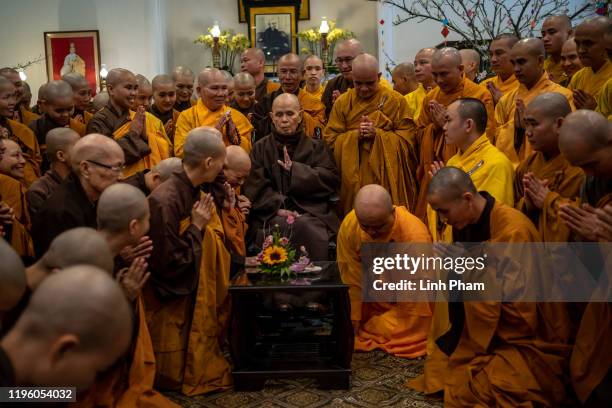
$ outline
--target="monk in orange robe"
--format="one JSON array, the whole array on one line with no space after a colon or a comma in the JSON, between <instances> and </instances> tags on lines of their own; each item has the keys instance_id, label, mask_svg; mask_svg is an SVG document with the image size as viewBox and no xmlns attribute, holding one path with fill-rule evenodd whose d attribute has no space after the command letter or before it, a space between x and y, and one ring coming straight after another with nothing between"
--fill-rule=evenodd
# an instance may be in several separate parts
<instances>
[{"instance_id":1,"label":"monk in orange robe","mask_svg":"<svg viewBox=\"0 0 612 408\"><path fill-rule=\"evenodd\" d=\"M14 114L12 119L28 127L32 121L37 119L39 115L34 113L29 110L29 106L25 106L24 95L24 90L25 84L21 79L18 71L12 68L4 67L6 68L0 68L0 76L1 76L7 79L14 85L15 89L16 104L14 110Z\"/></svg>"},{"instance_id":2,"label":"monk in orange robe","mask_svg":"<svg viewBox=\"0 0 612 408\"><path fill-rule=\"evenodd\" d=\"M265 54L260 48L249 48L242 53L240 59L241 72L248 72L255 79L256 87L256 94L255 98L260 103L266 95L280 88L280 83L270 81L265 75Z\"/></svg>"},{"instance_id":3,"label":"monk in orange robe","mask_svg":"<svg viewBox=\"0 0 612 408\"><path fill-rule=\"evenodd\" d=\"M566 75L562 66L561 55L563 45L573 33L571 21L567 15L554 15L546 18L543 23L541 29L541 36L546 52L547 57L544 62L544 70L548 73L549 79L558 84L567 83L568 78Z\"/></svg>"},{"instance_id":4,"label":"monk in orange robe","mask_svg":"<svg viewBox=\"0 0 612 408\"><path fill-rule=\"evenodd\" d=\"M93 116L89 111L92 98L92 92L90 84L85 77L80 74L75 72L71 72L62 76L62 80L69 83L73 90L74 102L74 111L72 115L72 118L86 125Z\"/></svg>"},{"instance_id":5,"label":"monk in orange robe","mask_svg":"<svg viewBox=\"0 0 612 408\"><path fill-rule=\"evenodd\" d=\"M322 81L325 76L325 69L323 61L316 55L309 55L303 62L303 76L305 81L305 85L302 89L316 98L317 100L322 101L322 95L325 87Z\"/></svg>"},{"instance_id":6,"label":"monk in orange robe","mask_svg":"<svg viewBox=\"0 0 612 408\"><path fill-rule=\"evenodd\" d=\"M362 303L362 269L360 253L362 243L370 242L416 242L427 243L432 241L425 225L405 207L393 205L389 193L380 185L368 185L361 188L356 196L354 208L345 218L339 230L337 252L338 265L343 282L349 285L349 293L351 305L351 318L355 334L355 350L366 351L381 349L388 353L403 357L414 358L425 355L427 336L431 319L431 308L428 302L377 303Z\"/></svg>"},{"instance_id":7,"label":"monk in orange robe","mask_svg":"<svg viewBox=\"0 0 612 408\"><path fill-rule=\"evenodd\" d=\"M571 111L570 105L562 94L554 93L544 93L537 96L527 107L525 113L525 134L534 151L517 166L514 190L516 203L515 207L527 215L538 228L543 240L549 242L563 242L569 240L569 230L558 218L559 205L569 200L576 200L580 194L580 188L585 178L584 173L580 168L572 166L564 156L560 154L558 145L559 133L564 119Z\"/></svg>"},{"instance_id":8,"label":"monk in orange robe","mask_svg":"<svg viewBox=\"0 0 612 408\"><path fill-rule=\"evenodd\" d=\"M0 75L0 138L8 138L18 143L26 160L26 165L24 169L24 181L27 186L31 185L41 174L41 169L42 157L39 145L34 134L31 129L19 122L11 119L13 115L16 104L16 93L14 85L7 79Z\"/></svg>"},{"instance_id":9,"label":"monk in orange robe","mask_svg":"<svg viewBox=\"0 0 612 408\"><path fill-rule=\"evenodd\" d=\"M568 327L566 311L563 304L553 304L516 302L473 301L449 303L450 330L435 341L448 356L448 366L441 374L444 381L444 407L491 406L500 407L535 406L558 407L566 397L564 372L570 352ZM468 175L458 168L446 167L439 170L430 182L427 198L431 206L442 215L446 223L453 226L453 242L538 242L540 237L536 229L526 216L517 210L500 203L487 193L477 191ZM542 324L555 321L556 325Z\"/></svg>"},{"instance_id":10,"label":"monk in orange robe","mask_svg":"<svg viewBox=\"0 0 612 408\"><path fill-rule=\"evenodd\" d=\"M419 183L419 194L414 214L423 220L426 220L426 195L430 166L435 161L447 162L457 151L456 146L450 146L445 143L443 128L445 120L445 107L459 98L469 97L481 100L486 106L488 119L486 133L491 141L494 135L495 123L489 118L493 117L494 107L491 95L486 88L480 86L467 79L463 75L463 68L459 52L453 48L444 48L437 51L432 58L432 71L438 86L429 92L423 101L421 113L416 119L416 124L421 128L417 134L417 141L420 157L416 176Z\"/></svg>"},{"instance_id":11,"label":"monk in orange robe","mask_svg":"<svg viewBox=\"0 0 612 408\"><path fill-rule=\"evenodd\" d=\"M514 66L515 74L520 84L518 88L505 94L500 100L495 109L495 120L497 127L494 143L497 148L507 155L515 166L533 150L530 144L525 142L524 127L524 108L538 95L545 92L556 92L566 96L573 110L573 99L570 91L550 80L544 69L544 60L545 50L542 40L534 38L522 39L514 45L511 51L511 60Z\"/></svg>"},{"instance_id":12,"label":"monk in orange robe","mask_svg":"<svg viewBox=\"0 0 612 408\"><path fill-rule=\"evenodd\" d=\"M343 215L349 213L353 206L354 199L359 189L366 184L379 184L388 189L394 204L414 208L416 196L416 183L414 172L416 165L416 156L414 148L414 124L407 114L406 100L398 93L380 86L379 81L380 72L376 58L368 54L362 54L355 58L352 69L354 87L342 94L335 103L323 135L325 141L332 150L341 176L340 201L340 210Z\"/></svg>"},{"instance_id":13,"label":"monk in orange robe","mask_svg":"<svg viewBox=\"0 0 612 408\"><path fill-rule=\"evenodd\" d=\"M198 84L197 91L200 97L196 105L182 112L177 121L175 130L174 143L174 154L178 157L183 157L183 147L188 133L195 128L205 126L214 127L222 133L225 145L240 145L249 153L251 149L251 135L253 128L248 119L239 112L225 104L228 91L228 84L224 75L218 70L214 68L206 68L198 76Z\"/></svg>"},{"instance_id":14,"label":"monk in orange robe","mask_svg":"<svg viewBox=\"0 0 612 408\"><path fill-rule=\"evenodd\" d=\"M481 82L480 85L486 86L491 93L495 105L498 103L502 96L510 91L515 90L520 85L514 74L514 67L510 59L510 51L519 39L515 35L509 34L501 34L492 41L489 47L489 51L491 66L492 70L496 75Z\"/></svg>"},{"instance_id":15,"label":"monk in orange robe","mask_svg":"<svg viewBox=\"0 0 612 408\"><path fill-rule=\"evenodd\" d=\"M420 111L420 106L422 102L417 91L420 85L416 78L413 64L409 62L404 62L397 65L392 72L392 82L395 91L403 95L406 99L408 106L409 116L414 119ZM423 91L420 95L425 95L424 89L420 87Z\"/></svg>"},{"instance_id":16,"label":"monk in orange robe","mask_svg":"<svg viewBox=\"0 0 612 408\"><path fill-rule=\"evenodd\" d=\"M570 37L564 44L562 48L561 57L561 65L564 71L567 78L566 82L559 84L567 87L573 75L583 68L583 66L577 52L577 47L575 41L573 37Z\"/></svg>"},{"instance_id":17,"label":"monk in orange robe","mask_svg":"<svg viewBox=\"0 0 612 408\"><path fill-rule=\"evenodd\" d=\"M609 122L599 113L587 110L580 110L569 115L565 120L559 138L559 149L569 162L583 169L587 175L581 190L581 208L569 204L560 208L561 219L571 231L576 241L597 241L602 239L610 241L609 237L602 228L600 217L604 216L604 211L609 214L612 203L611 177L612 173L612 135ZM586 406L606 406L610 403L607 394L611 388L610 368L612 364L612 357L609 352L612 347L612 309L609 302L591 302L586 306L579 325L570 362L570 369L572 384L578 398Z\"/></svg>"}]
</instances>

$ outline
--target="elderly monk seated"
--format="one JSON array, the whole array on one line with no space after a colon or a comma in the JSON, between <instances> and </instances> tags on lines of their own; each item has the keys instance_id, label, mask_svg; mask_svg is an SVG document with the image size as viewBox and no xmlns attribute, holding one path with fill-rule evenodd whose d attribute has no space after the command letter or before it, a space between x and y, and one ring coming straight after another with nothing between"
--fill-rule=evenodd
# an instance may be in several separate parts
<instances>
[{"instance_id":1,"label":"elderly monk seated","mask_svg":"<svg viewBox=\"0 0 612 408\"><path fill-rule=\"evenodd\" d=\"M324 89L322 82L325 75L325 69L322 60L316 55L308 55L303 62L303 75L305 83L302 89L313 96L320 101L321 100Z\"/></svg>"},{"instance_id":2,"label":"elderly monk seated","mask_svg":"<svg viewBox=\"0 0 612 408\"><path fill-rule=\"evenodd\" d=\"M510 52L515 43L520 39L512 34L501 34L492 41L489 47L489 53L492 71L496 74L495 76L484 80L479 84L484 86L490 91L495 105L498 103L502 96L512 90L518 88L519 83L514 75L514 67L510 59Z\"/></svg>"},{"instance_id":3,"label":"elderly monk seated","mask_svg":"<svg viewBox=\"0 0 612 408\"><path fill-rule=\"evenodd\" d=\"M34 217L32 231L37 256L42 256L49 246L52 240L63 231L80 226L97 227L96 216L96 204L102 192L109 186L119 181L124 165L124 156L121 147L112 139L100 134L90 134L77 141L72 150L71 159L72 172L68 175L50 196Z\"/></svg>"},{"instance_id":4,"label":"elderly monk seated","mask_svg":"<svg viewBox=\"0 0 612 408\"><path fill-rule=\"evenodd\" d=\"M328 260L328 240L337 233L338 221L330 202L331 197L336 193L339 181L338 172L330 153L323 141L310 138L304 134L302 111L297 97L292 94L282 94L274 100L270 114L273 124L273 130L271 134L257 142L251 154L252 170L245 184L244 194L251 201L252 205L249 216L249 244L260 248L264 238L276 223L285 231L293 218L291 237L295 247L305 246L311 258L315 260Z\"/></svg>"},{"instance_id":5,"label":"elderly monk seated","mask_svg":"<svg viewBox=\"0 0 612 408\"><path fill-rule=\"evenodd\" d=\"M69 128L60 127L50 130L47 134L45 140L47 160L50 164L49 170L40 178L33 183L27 191L27 198L30 214L33 216L42 208L46 200L60 184L71 172L71 152L75 144L80 138L79 134L75 131Z\"/></svg>"},{"instance_id":6,"label":"elderly monk seated","mask_svg":"<svg viewBox=\"0 0 612 408\"><path fill-rule=\"evenodd\" d=\"M182 169L182 160L176 157L170 157L172 158L164 159L150 170L147 169L139 172L121 181L123 183L129 184L139 189L147 196L161 184L169 178L173 173Z\"/></svg>"},{"instance_id":7,"label":"elderly monk seated","mask_svg":"<svg viewBox=\"0 0 612 408\"><path fill-rule=\"evenodd\" d=\"M446 47L435 52L432 57L431 67L437 86L427 94L424 100L420 114L415 121L419 129L416 140L420 156L416 176L419 186L418 198L415 209L415 215L424 220L426 215L426 195L430 166L435 161L447 162L457 151L457 147L448 145L445 140L443 128L445 121L445 111L447 106L455 100L468 97L477 99L484 103L487 111L487 118L493 118L494 108L491 95L487 90L466 78L463 74L463 67L460 52L454 48ZM495 126L494 121L488 120L485 134L492 140Z\"/></svg>"},{"instance_id":8,"label":"elderly monk seated","mask_svg":"<svg viewBox=\"0 0 612 408\"><path fill-rule=\"evenodd\" d=\"M104 108L97 112L87 125L87 133L99 133L115 139L125 154L125 167L124 176L128 177L137 172L144 169L149 169L162 160L171 156L172 150L171 144L160 121L146 112L144 107L135 105L138 91L138 80L132 72L120 68L111 70L107 77L107 86L110 99L108 103Z\"/></svg>"},{"instance_id":9,"label":"elderly monk seated","mask_svg":"<svg viewBox=\"0 0 612 408\"><path fill-rule=\"evenodd\" d=\"M252 120L256 104L256 87L254 78L247 72L240 72L234 76L234 90L231 103L228 105L233 109L237 110L250 120Z\"/></svg>"},{"instance_id":10,"label":"elderly monk seated","mask_svg":"<svg viewBox=\"0 0 612 408\"><path fill-rule=\"evenodd\" d=\"M256 93L255 97L257 102L261 102L267 94L279 89L280 85L277 83L271 81L264 75L265 69L265 54L260 48L249 48L243 52L240 59L241 65L241 71L249 73L254 78L256 86Z\"/></svg>"},{"instance_id":11,"label":"elderly monk seated","mask_svg":"<svg viewBox=\"0 0 612 408\"><path fill-rule=\"evenodd\" d=\"M581 62L584 67L573 76L567 88L573 91L574 102L577 109L596 109L599 96L606 83L612 76L612 63L609 59L606 50L606 33L612 32L612 19L604 16L599 16L584 21L577 26L574 39L579 52Z\"/></svg>"},{"instance_id":12,"label":"elderly monk seated","mask_svg":"<svg viewBox=\"0 0 612 408\"><path fill-rule=\"evenodd\" d=\"M528 216L538 228L543 240L563 242L569 240L569 230L558 218L559 205L569 200L574 200L580 196L580 188L585 178L584 173L580 168L572 166L559 151L559 135L564 119L571 111L571 107L563 95L556 93L545 93L538 95L525 109L525 134L534 151L517 166L514 187L516 207Z\"/></svg>"},{"instance_id":13,"label":"elderly monk seated","mask_svg":"<svg viewBox=\"0 0 612 408\"><path fill-rule=\"evenodd\" d=\"M176 124L174 144L174 154L178 157L183 157L183 147L188 133L195 128L205 126L215 127L222 134L225 145L241 145L248 153L251 149L251 135L253 128L245 116L233 108L226 106L226 97L228 93L228 84L226 78L217 68L205 68L198 76L198 82L197 91L200 97L196 105L182 112L178 119Z\"/></svg>"},{"instance_id":14,"label":"elderly monk seated","mask_svg":"<svg viewBox=\"0 0 612 408\"><path fill-rule=\"evenodd\" d=\"M23 184L25 160L18 144L11 140L4 139L0 139L0 147L3 151L0 157L0 197L7 207L12 210L11 218L11 222L6 231L6 238L21 257L30 258L34 257L34 249L29 230L31 226L31 221L27 206L26 194L26 190Z\"/></svg>"},{"instance_id":15,"label":"elderly monk seated","mask_svg":"<svg viewBox=\"0 0 612 408\"><path fill-rule=\"evenodd\" d=\"M92 266L80 265L64 269L50 276L37 288L25 310L13 328L0 342L0 352L4 357L0 377L5 386L76 387L77 394L85 391L94 381L98 373L113 363L127 351L132 333L132 320L130 308L117 282L106 272Z\"/></svg>"},{"instance_id":16,"label":"elderly monk seated","mask_svg":"<svg viewBox=\"0 0 612 408\"><path fill-rule=\"evenodd\" d=\"M563 45L561 53L561 65L567 79L568 80L560 85L567 86L574 74L583 68L583 66L577 52L577 48L576 43L573 37L570 37Z\"/></svg>"},{"instance_id":17,"label":"elderly monk seated","mask_svg":"<svg viewBox=\"0 0 612 408\"><path fill-rule=\"evenodd\" d=\"M511 60L514 66L515 75L520 84L518 88L503 95L495 109L495 120L497 127L494 143L497 148L507 155L515 167L532 152L532 147L525 139L525 129L524 118L525 108L537 95L547 92L556 92L565 96L572 107L572 92L549 79L548 74L544 69L544 62L545 50L542 40L533 38L519 40L511 49Z\"/></svg>"},{"instance_id":18,"label":"elderly monk seated","mask_svg":"<svg viewBox=\"0 0 612 408\"><path fill-rule=\"evenodd\" d=\"M366 185L360 189L355 199L354 210L347 215L341 225L338 237L337 258L342 281L348 285L351 304L351 317L355 334L355 350L366 351L377 349L402 357L415 358L425 354L427 335L431 319L431 309L427 302L412 303L362 302L362 269L360 252L362 244L368 242L413 242L430 243L431 238L425 225L405 207L393 205L389 193L380 185Z\"/></svg>"},{"instance_id":19,"label":"elderly monk seated","mask_svg":"<svg viewBox=\"0 0 612 408\"><path fill-rule=\"evenodd\" d=\"M153 103L150 109L150 113L160 120L164 126L166 134L172 143L174 143L174 139L175 125L181 112L174 108L177 99L176 92L176 84L170 75L156 75L152 81L152 93Z\"/></svg>"},{"instance_id":20,"label":"elderly monk seated","mask_svg":"<svg viewBox=\"0 0 612 408\"><path fill-rule=\"evenodd\" d=\"M560 84L567 83L568 78L563 71L561 59L562 46L572 33L572 26L570 18L566 15L554 15L546 18L543 23L541 29L541 36L545 49L547 57L544 62L544 70L548 73L549 79L556 83Z\"/></svg>"},{"instance_id":21,"label":"elderly monk seated","mask_svg":"<svg viewBox=\"0 0 612 408\"><path fill-rule=\"evenodd\" d=\"M443 129L446 135L446 144L458 147L457 153L445 165L459 168L468 174L478 190L487 192L500 202L510 206L514 206L514 198L512 186L514 179L514 170L512 164L507 157L491 144L485 133L487 121L487 114L485 106L480 100L472 98L460 98L448 106L446 110L446 122ZM441 241L450 242L452 238L451 228L441 222L437 213L428 206L428 225L434 241ZM435 162L430 173L431 176L444 164L440 162Z\"/></svg>"},{"instance_id":22,"label":"elderly monk seated","mask_svg":"<svg viewBox=\"0 0 612 408\"><path fill-rule=\"evenodd\" d=\"M439 373L444 382L444 407L508 407L529 406L560 407L567 394L564 375L570 348L568 344L567 316L564 304L544 303L478 301L448 303L450 330L436 339L436 343L449 357L447 369ZM427 197L429 203L453 229L453 242L459 243L472 242L539 242L539 234L528 218L519 211L503 204L486 192L478 192L468 174L457 168L446 167L439 170L430 182ZM429 373L426 364L425 377Z\"/></svg>"},{"instance_id":23,"label":"elderly monk seated","mask_svg":"<svg viewBox=\"0 0 612 408\"><path fill-rule=\"evenodd\" d=\"M73 90L74 110L72 116L72 118L86 125L93 116L89 111L91 107L92 94L91 87L87 79L82 75L76 72L72 72L62 76L62 80L70 84Z\"/></svg>"},{"instance_id":24,"label":"elderly monk seated","mask_svg":"<svg viewBox=\"0 0 612 408\"><path fill-rule=\"evenodd\" d=\"M272 132L272 120L270 114L274 99L279 95L285 93L290 93L296 95L301 105L304 131L307 136L320 139L322 130L325 125L325 107L318 99L300 88L303 76L303 65L298 55L289 52L278 59L278 74L280 79L281 85L280 89L274 91L265 96L255 107L254 116L255 129L256 129L255 139L260 140Z\"/></svg>"},{"instance_id":25,"label":"elderly monk seated","mask_svg":"<svg viewBox=\"0 0 612 408\"><path fill-rule=\"evenodd\" d=\"M343 215L350 212L357 192L363 185L377 183L389 190L394 204L414 208L416 197L416 183L414 172L417 163L414 147L414 122L408 117L406 100L402 95L380 86L379 81L380 73L377 59L369 54L361 54L352 61L352 75L354 87L350 89L339 97L333 107L328 124L324 131L324 140L332 150L341 177L340 200L340 210Z\"/></svg>"},{"instance_id":26,"label":"elderly monk seated","mask_svg":"<svg viewBox=\"0 0 612 408\"><path fill-rule=\"evenodd\" d=\"M26 160L26 165L24 169L24 177L26 186L31 185L41 174L40 168L42 161L42 157L39 145L33 132L25 125L13 119L16 107L16 89L12 82L0 75L0 139L6 138L14 141L19 144Z\"/></svg>"},{"instance_id":27,"label":"elderly monk seated","mask_svg":"<svg viewBox=\"0 0 612 408\"><path fill-rule=\"evenodd\" d=\"M12 247L5 241L0 238L0 258L2 261L0 264L0 336L3 336L8 330L6 323L7 316L18 304L26 291L27 287L25 269L22 260ZM0 378L4 379L1 370L0 372Z\"/></svg>"},{"instance_id":28,"label":"elderly monk seated","mask_svg":"<svg viewBox=\"0 0 612 408\"><path fill-rule=\"evenodd\" d=\"M26 126L28 126L33 121L37 119L39 115L34 113L29 110L29 103L26 96L25 86L25 82L22 81L18 71L12 68L5 67L0 69L0 76L10 81L15 88L15 92L16 104L14 110L14 116L10 118Z\"/></svg>"},{"instance_id":29,"label":"elderly monk seated","mask_svg":"<svg viewBox=\"0 0 612 408\"><path fill-rule=\"evenodd\" d=\"M178 390L187 395L195 395L229 388L231 384L230 365L221 352L219 339L223 334L226 313L227 291L229 284L230 256L224 245L224 235L222 225L210 195L200 193L202 184L213 182L221 170L226 156L224 143L220 132L211 127L200 127L189 132L184 145L183 171L175 173L149 196L151 216L150 236L155 249L150 256L151 277L144 291L147 319L157 362L156 383L160 388Z\"/></svg>"}]
</instances>

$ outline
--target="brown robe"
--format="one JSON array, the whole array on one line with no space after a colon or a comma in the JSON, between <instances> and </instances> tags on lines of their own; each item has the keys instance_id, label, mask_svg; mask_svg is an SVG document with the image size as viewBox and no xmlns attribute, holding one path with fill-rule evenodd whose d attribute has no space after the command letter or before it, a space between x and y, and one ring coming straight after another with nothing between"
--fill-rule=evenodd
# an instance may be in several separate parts
<instances>
[{"instance_id":1,"label":"brown robe","mask_svg":"<svg viewBox=\"0 0 612 408\"><path fill-rule=\"evenodd\" d=\"M267 77L263 77L265 78L256 86L256 93L255 97L258 102L263 101L264 97L270 93L280 88L280 84L275 82L270 81Z\"/></svg>"},{"instance_id":2,"label":"brown robe","mask_svg":"<svg viewBox=\"0 0 612 408\"><path fill-rule=\"evenodd\" d=\"M20 181L0 173L0 202L4 202L13 209L14 215L11 226L5 227L6 239L21 257L33 258L34 254L34 249L31 237L29 232L30 224L30 217L27 206L26 193L24 186Z\"/></svg>"},{"instance_id":3,"label":"brown robe","mask_svg":"<svg viewBox=\"0 0 612 408\"><path fill-rule=\"evenodd\" d=\"M30 214L33 216L42 208L45 202L49 197L57 188L63 180L57 172L52 168L30 186L27 191L27 200Z\"/></svg>"},{"instance_id":4,"label":"brown robe","mask_svg":"<svg viewBox=\"0 0 612 408\"><path fill-rule=\"evenodd\" d=\"M353 88L353 82L348 80L342 75L338 75L327 82L321 98L322 103L325 105L325 113L328 118L331 113L333 105L333 91L338 90L341 94L346 92L348 89Z\"/></svg>"},{"instance_id":5,"label":"brown robe","mask_svg":"<svg viewBox=\"0 0 612 408\"><path fill-rule=\"evenodd\" d=\"M174 142L174 130L179 116L181 112L175 109L173 109L167 112L161 112L154 103L151 107L150 112L151 114L159 119L165 127L170 119L172 120L174 125L173 131L166 136L170 139L170 141Z\"/></svg>"}]
</instances>

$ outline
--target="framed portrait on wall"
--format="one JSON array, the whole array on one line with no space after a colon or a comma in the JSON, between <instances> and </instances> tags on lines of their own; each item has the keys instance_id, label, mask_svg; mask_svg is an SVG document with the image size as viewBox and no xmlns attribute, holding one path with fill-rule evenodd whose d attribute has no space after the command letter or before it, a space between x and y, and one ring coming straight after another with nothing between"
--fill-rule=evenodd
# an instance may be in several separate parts
<instances>
[{"instance_id":1,"label":"framed portrait on wall","mask_svg":"<svg viewBox=\"0 0 612 408\"><path fill-rule=\"evenodd\" d=\"M82 75L87 79L94 95L100 87L100 55L99 34L99 30L89 30L87 31L71 31L49 32L44 32L45 49L45 53L47 64L47 72L48 80L59 80L64 75L71 72L76 72Z\"/></svg>"},{"instance_id":2,"label":"framed portrait on wall","mask_svg":"<svg viewBox=\"0 0 612 408\"><path fill-rule=\"evenodd\" d=\"M310 20L310 0L301 0L299 10L299 16L298 20ZM239 22L244 23L248 22L246 14L243 0L238 0ZM255 0L255 3L260 2L265 2L270 0Z\"/></svg>"}]
</instances>

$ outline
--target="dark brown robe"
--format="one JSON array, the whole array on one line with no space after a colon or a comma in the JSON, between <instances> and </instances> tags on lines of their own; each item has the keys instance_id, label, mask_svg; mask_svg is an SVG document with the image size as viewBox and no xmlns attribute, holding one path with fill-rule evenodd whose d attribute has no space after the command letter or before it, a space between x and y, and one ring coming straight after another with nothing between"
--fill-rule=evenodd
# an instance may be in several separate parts
<instances>
[{"instance_id":1,"label":"dark brown robe","mask_svg":"<svg viewBox=\"0 0 612 408\"><path fill-rule=\"evenodd\" d=\"M337 90L341 93L345 92L349 89L354 87L352 81L347 80L343 75L339 75L328 81L323 92L321 99L326 108L326 117L329 117L332 109L333 103L333 91Z\"/></svg>"},{"instance_id":2,"label":"dark brown robe","mask_svg":"<svg viewBox=\"0 0 612 408\"><path fill-rule=\"evenodd\" d=\"M251 107L245 109L240 107L240 106L233 98L229 105L232 108L239 111L241 113L246 117L248 118L248 115L255 112L255 108L257 105L257 101L255 101Z\"/></svg>"},{"instance_id":3,"label":"dark brown robe","mask_svg":"<svg viewBox=\"0 0 612 408\"><path fill-rule=\"evenodd\" d=\"M151 194L151 192L147 186L145 179L145 175L150 172L149 168L136 173L120 182L131 185L137 188L143 192L147 196Z\"/></svg>"},{"instance_id":4,"label":"dark brown robe","mask_svg":"<svg viewBox=\"0 0 612 408\"><path fill-rule=\"evenodd\" d=\"M33 217L43 206L45 202L61 183L62 179L58 173L54 169L50 169L40 178L33 183L28 189L26 194L30 215Z\"/></svg>"}]
</instances>

